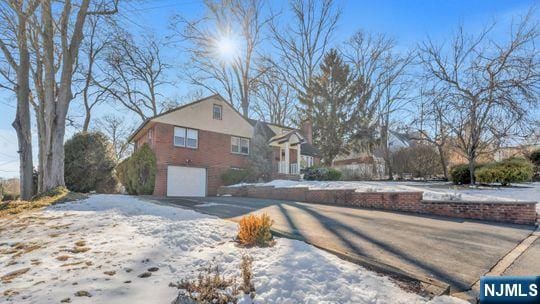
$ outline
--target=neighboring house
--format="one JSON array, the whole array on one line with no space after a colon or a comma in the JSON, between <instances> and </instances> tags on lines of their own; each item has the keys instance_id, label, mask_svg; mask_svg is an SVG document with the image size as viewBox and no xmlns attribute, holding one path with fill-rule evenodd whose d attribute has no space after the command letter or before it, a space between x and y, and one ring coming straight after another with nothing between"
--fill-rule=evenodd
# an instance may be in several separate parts
<instances>
[{"instance_id":1,"label":"neighboring house","mask_svg":"<svg viewBox=\"0 0 540 304\"><path fill-rule=\"evenodd\" d=\"M157 168L154 195L163 196L199 196L214 195L222 184L221 175L230 169L240 169L250 167L249 158L252 148L251 142L256 124L262 124L273 152L272 163L275 170L273 177L298 179L300 175L299 169L320 162L318 150L311 145L311 128L309 124L304 125L304 131L284 126L267 123L245 118L237 111L221 95L213 95L168 111L147 120L138 128L130 138L135 145L135 151L147 142L155 154L157 161Z\"/></svg>"},{"instance_id":2,"label":"neighboring house","mask_svg":"<svg viewBox=\"0 0 540 304\"><path fill-rule=\"evenodd\" d=\"M540 145L523 145L521 146L513 146L502 147L498 149L498 150L494 152L494 157L493 157L495 161L499 161L515 157L527 158L534 150L540 149Z\"/></svg>"},{"instance_id":3,"label":"neighboring house","mask_svg":"<svg viewBox=\"0 0 540 304\"><path fill-rule=\"evenodd\" d=\"M356 152L354 151L347 154L342 154L337 156L332 163L332 167L342 171L345 179L381 179L386 178L386 168L384 158L384 150L382 146L378 146L373 149L373 152ZM400 149L410 147L416 144L416 140L406 134L390 130L388 136L388 148L390 152L394 152Z\"/></svg>"}]
</instances>

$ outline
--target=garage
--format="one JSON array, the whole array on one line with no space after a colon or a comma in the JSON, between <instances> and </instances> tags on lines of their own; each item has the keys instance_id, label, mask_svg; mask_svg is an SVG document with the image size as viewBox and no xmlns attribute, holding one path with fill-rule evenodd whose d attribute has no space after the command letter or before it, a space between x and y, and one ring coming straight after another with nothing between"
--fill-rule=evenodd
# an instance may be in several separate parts
<instances>
[{"instance_id":1,"label":"garage","mask_svg":"<svg viewBox=\"0 0 540 304\"><path fill-rule=\"evenodd\" d=\"M206 168L200 168L176 166L168 166L167 175L167 196L205 197L206 195Z\"/></svg>"}]
</instances>

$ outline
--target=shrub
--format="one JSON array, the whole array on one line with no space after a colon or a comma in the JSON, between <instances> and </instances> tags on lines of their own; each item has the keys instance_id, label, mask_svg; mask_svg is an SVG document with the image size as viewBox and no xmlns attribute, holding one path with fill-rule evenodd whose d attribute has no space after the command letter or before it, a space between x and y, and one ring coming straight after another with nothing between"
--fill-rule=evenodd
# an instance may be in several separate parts
<instances>
[{"instance_id":1,"label":"shrub","mask_svg":"<svg viewBox=\"0 0 540 304\"><path fill-rule=\"evenodd\" d=\"M140 148L136 150L123 166L127 167L125 173L127 177L127 181L124 185L129 194L144 195L152 194L154 190L156 171L157 168L155 155L147 143Z\"/></svg>"},{"instance_id":2,"label":"shrub","mask_svg":"<svg viewBox=\"0 0 540 304\"><path fill-rule=\"evenodd\" d=\"M413 177L420 178L426 178L438 175L442 173L442 168L440 162L440 158L438 153L433 146L425 144L418 144L410 147L400 149L392 153L391 159L393 171L402 177L406 174L412 174Z\"/></svg>"},{"instance_id":3,"label":"shrub","mask_svg":"<svg viewBox=\"0 0 540 304\"><path fill-rule=\"evenodd\" d=\"M117 166L116 169L116 173L117 177L120 182L125 188L127 192L131 192L127 190L128 186L128 179L127 170L129 161L129 157L120 162Z\"/></svg>"},{"instance_id":4,"label":"shrub","mask_svg":"<svg viewBox=\"0 0 540 304\"><path fill-rule=\"evenodd\" d=\"M451 168L450 171L450 178L454 184L458 185L459 184L469 184L471 183L470 172L468 164L459 164L461 165L456 165Z\"/></svg>"},{"instance_id":5,"label":"shrub","mask_svg":"<svg viewBox=\"0 0 540 304\"><path fill-rule=\"evenodd\" d=\"M539 181L540 181L540 149L536 149L529 154L529 159L533 164L535 168L534 169L535 173L534 176L534 180Z\"/></svg>"},{"instance_id":6,"label":"shrub","mask_svg":"<svg viewBox=\"0 0 540 304\"><path fill-rule=\"evenodd\" d=\"M535 165L535 166L540 167L540 149L535 149L537 150L532 151L529 156L530 161Z\"/></svg>"},{"instance_id":7,"label":"shrub","mask_svg":"<svg viewBox=\"0 0 540 304\"><path fill-rule=\"evenodd\" d=\"M505 186L511 183L531 181L534 174L534 167L529 161L519 158L513 158L505 160L499 162L491 163L475 171L475 176L478 182L487 184L496 183L500 183Z\"/></svg>"},{"instance_id":8,"label":"shrub","mask_svg":"<svg viewBox=\"0 0 540 304\"><path fill-rule=\"evenodd\" d=\"M248 256L243 256L240 266L242 281L239 287L236 278L228 278L220 273L219 268L212 263L201 271L195 280L184 279L175 284L171 283L168 286L175 287L181 290L178 296L173 302L173 304L198 303L210 303L221 304L238 303L238 299L241 290L246 294L250 294L251 299L253 299L255 290L252 280L252 258Z\"/></svg>"},{"instance_id":9,"label":"shrub","mask_svg":"<svg viewBox=\"0 0 540 304\"><path fill-rule=\"evenodd\" d=\"M342 175L341 171L338 170L333 168L323 167L318 167L314 166L301 170L304 174L304 178L305 180L328 181L335 181L340 180Z\"/></svg>"},{"instance_id":10,"label":"shrub","mask_svg":"<svg viewBox=\"0 0 540 304\"><path fill-rule=\"evenodd\" d=\"M220 304L237 303L237 300L239 293L238 287L234 278L227 278L221 274L217 266L210 265L202 270L196 279L192 280L185 279L176 284L171 284L168 286L179 288L181 291L175 301L173 301L174 304L191 303L215 303Z\"/></svg>"},{"instance_id":11,"label":"shrub","mask_svg":"<svg viewBox=\"0 0 540 304\"><path fill-rule=\"evenodd\" d=\"M239 231L237 237L238 241L245 246L268 246L272 244L272 240L271 227L273 224L273 222L267 214L263 214L259 216L253 215L249 215L242 217L239 223Z\"/></svg>"},{"instance_id":12,"label":"shrub","mask_svg":"<svg viewBox=\"0 0 540 304\"><path fill-rule=\"evenodd\" d=\"M116 164L116 158L112 145L105 135L99 132L91 133L84 132L75 134L72 138L67 141L64 146L65 152L65 170L64 175L67 188L72 191L81 192L87 192L94 191L108 193L114 192L118 183L114 171Z\"/></svg>"},{"instance_id":13,"label":"shrub","mask_svg":"<svg viewBox=\"0 0 540 304\"><path fill-rule=\"evenodd\" d=\"M236 184L249 181L252 177L252 173L253 173L251 169L233 169L231 168L221 175L221 178L225 186Z\"/></svg>"},{"instance_id":14,"label":"shrub","mask_svg":"<svg viewBox=\"0 0 540 304\"><path fill-rule=\"evenodd\" d=\"M4 196L0 195L1 201L11 201L19 199L20 195L17 193L8 192L4 192L3 195Z\"/></svg>"}]
</instances>

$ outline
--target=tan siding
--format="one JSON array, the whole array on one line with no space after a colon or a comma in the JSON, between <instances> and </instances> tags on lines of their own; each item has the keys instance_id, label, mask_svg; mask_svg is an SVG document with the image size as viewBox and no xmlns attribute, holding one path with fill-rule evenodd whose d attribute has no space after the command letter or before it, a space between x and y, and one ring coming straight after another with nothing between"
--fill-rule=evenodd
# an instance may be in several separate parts
<instances>
[{"instance_id":1,"label":"tan siding","mask_svg":"<svg viewBox=\"0 0 540 304\"><path fill-rule=\"evenodd\" d=\"M202 130L207 131L234 135L249 138L253 136L253 127L238 113L227 103L218 98L211 98L194 104L153 119L152 121ZM217 120L213 119L213 104L218 104L222 106L223 111L222 116L222 120Z\"/></svg>"}]
</instances>

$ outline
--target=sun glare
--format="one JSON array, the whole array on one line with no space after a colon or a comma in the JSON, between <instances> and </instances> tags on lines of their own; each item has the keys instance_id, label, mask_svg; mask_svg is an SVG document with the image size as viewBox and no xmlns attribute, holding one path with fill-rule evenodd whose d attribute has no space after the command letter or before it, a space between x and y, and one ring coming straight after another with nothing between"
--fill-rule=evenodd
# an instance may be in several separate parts
<instances>
[{"instance_id":1,"label":"sun glare","mask_svg":"<svg viewBox=\"0 0 540 304\"><path fill-rule=\"evenodd\" d=\"M216 51L218 56L223 62L228 63L232 62L238 55L238 45L236 41L230 36L224 36L220 38L219 38L216 43Z\"/></svg>"}]
</instances>

